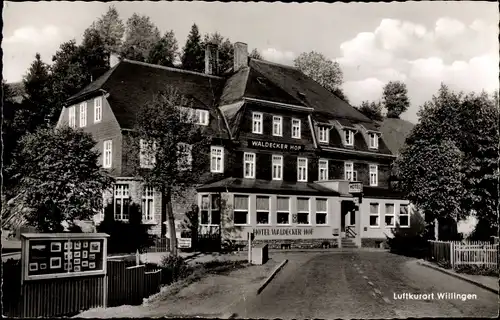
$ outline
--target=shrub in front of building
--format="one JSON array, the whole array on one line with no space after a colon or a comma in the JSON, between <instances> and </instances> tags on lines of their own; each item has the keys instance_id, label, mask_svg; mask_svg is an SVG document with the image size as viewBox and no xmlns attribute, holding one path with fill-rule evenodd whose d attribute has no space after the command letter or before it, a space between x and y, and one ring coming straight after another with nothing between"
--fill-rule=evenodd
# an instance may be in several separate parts
<instances>
[{"instance_id":1,"label":"shrub in front of building","mask_svg":"<svg viewBox=\"0 0 500 320\"><path fill-rule=\"evenodd\" d=\"M387 243L391 252L397 254L419 258L424 258L428 252L428 243L425 234L426 227L425 226L425 221L418 211L412 211L410 218L410 228L401 228L397 223L396 228L391 230L393 237L387 237Z\"/></svg>"}]
</instances>

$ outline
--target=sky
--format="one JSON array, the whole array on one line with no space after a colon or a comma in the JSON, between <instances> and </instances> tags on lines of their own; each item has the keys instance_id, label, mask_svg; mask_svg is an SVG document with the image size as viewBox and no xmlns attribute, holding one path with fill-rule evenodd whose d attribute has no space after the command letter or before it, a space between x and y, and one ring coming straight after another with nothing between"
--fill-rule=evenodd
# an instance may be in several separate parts
<instances>
[{"instance_id":1,"label":"sky","mask_svg":"<svg viewBox=\"0 0 500 320\"><path fill-rule=\"evenodd\" d=\"M256 47L266 60L284 64L293 64L293 59L303 52L317 51L340 64L344 74L343 88L352 105L358 105L364 100L381 100L383 86L389 81L400 80L406 83L411 103L410 108L400 117L416 123L419 107L436 93L442 82L454 89L468 92L493 91L499 88L498 8L495 2L474 1L363 3L289 3L153 2L29 2L15 3L6 1L3 7L3 76L9 83L21 80L38 51L48 64L61 43L73 39L80 43L84 30L113 4L125 22L134 12L149 16L162 33L172 29L182 49L192 24L196 23L202 33L218 32L233 42L239 41L247 43L250 51Z\"/></svg>"}]
</instances>

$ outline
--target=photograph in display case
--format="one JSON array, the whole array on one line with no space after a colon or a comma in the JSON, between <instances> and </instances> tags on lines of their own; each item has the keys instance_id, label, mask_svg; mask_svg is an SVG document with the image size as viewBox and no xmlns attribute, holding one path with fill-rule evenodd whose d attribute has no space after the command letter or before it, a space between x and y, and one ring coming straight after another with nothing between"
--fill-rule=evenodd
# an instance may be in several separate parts
<instances>
[{"instance_id":1,"label":"photograph in display case","mask_svg":"<svg viewBox=\"0 0 500 320\"><path fill-rule=\"evenodd\" d=\"M52 242L50 248L52 249L49 251L54 252L60 252L62 251L61 246L61 242Z\"/></svg>"},{"instance_id":2,"label":"photograph in display case","mask_svg":"<svg viewBox=\"0 0 500 320\"><path fill-rule=\"evenodd\" d=\"M90 250L88 250L92 253L96 253L100 252L101 248L100 247L100 242L96 241L95 242L91 242L90 245Z\"/></svg>"},{"instance_id":3,"label":"photograph in display case","mask_svg":"<svg viewBox=\"0 0 500 320\"><path fill-rule=\"evenodd\" d=\"M61 258L59 257L51 257L50 260L50 269L56 269L61 268Z\"/></svg>"}]
</instances>

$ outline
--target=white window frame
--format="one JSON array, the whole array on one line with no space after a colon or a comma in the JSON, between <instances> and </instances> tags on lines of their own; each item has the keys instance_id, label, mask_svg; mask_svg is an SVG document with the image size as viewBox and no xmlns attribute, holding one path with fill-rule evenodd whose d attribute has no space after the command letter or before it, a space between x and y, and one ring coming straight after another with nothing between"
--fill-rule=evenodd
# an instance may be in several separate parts
<instances>
[{"instance_id":1,"label":"white window frame","mask_svg":"<svg viewBox=\"0 0 500 320\"><path fill-rule=\"evenodd\" d=\"M142 217L144 222L154 222L155 220L155 190L154 188L149 186L143 185L141 200L142 199L141 205L142 211ZM148 216L148 215L150 211L151 211L151 216Z\"/></svg>"},{"instance_id":2,"label":"white window frame","mask_svg":"<svg viewBox=\"0 0 500 320\"><path fill-rule=\"evenodd\" d=\"M378 165L374 164L370 164L369 167L370 186L378 186Z\"/></svg>"},{"instance_id":3,"label":"white window frame","mask_svg":"<svg viewBox=\"0 0 500 320\"><path fill-rule=\"evenodd\" d=\"M272 180L282 180L283 178L283 156L281 155L272 155Z\"/></svg>"},{"instance_id":4,"label":"white window frame","mask_svg":"<svg viewBox=\"0 0 500 320\"><path fill-rule=\"evenodd\" d=\"M276 224L279 226L287 226L291 225L292 221L291 220L291 198L288 196L277 196L276 201L276 206L277 204L276 210ZM278 198L287 199L288 203L288 211L280 210L279 211L278 204ZM288 215L288 222L286 223L280 223L278 219L278 213L287 213Z\"/></svg>"},{"instance_id":5,"label":"white window frame","mask_svg":"<svg viewBox=\"0 0 500 320\"><path fill-rule=\"evenodd\" d=\"M300 182L307 182L308 180L308 159L306 158L301 157L297 158L297 181ZM300 163L301 161L305 161L305 166L301 166ZM303 172L303 175L300 173Z\"/></svg>"},{"instance_id":6,"label":"white window frame","mask_svg":"<svg viewBox=\"0 0 500 320\"><path fill-rule=\"evenodd\" d=\"M318 129L318 141L321 143L329 143L329 128L325 126L319 126Z\"/></svg>"},{"instance_id":7,"label":"white window frame","mask_svg":"<svg viewBox=\"0 0 500 320\"><path fill-rule=\"evenodd\" d=\"M203 194L201 198L202 202L200 207L199 224L203 226L220 226L220 224L214 224L213 221L213 213L215 212L219 212L219 221L221 221L221 207L220 209L221 204L219 202L218 204L218 208L214 206L214 202L215 204L214 197L215 199L219 198L218 194L212 194ZM208 215L208 223L202 223L202 217L203 211L207 211ZM205 209L203 206L203 197L208 197L208 208ZM213 196L217 196L217 198L215 197Z\"/></svg>"},{"instance_id":8,"label":"white window frame","mask_svg":"<svg viewBox=\"0 0 500 320\"><path fill-rule=\"evenodd\" d=\"M98 123L98 122L102 121L102 97L98 97L94 99L94 123Z\"/></svg>"},{"instance_id":9,"label":"white window frame","mask_svg":"<svg viewBox=\"0 0 500 320\"><path fill-rule=\"evenodd\" d=\"M69 127L74 128L76 127L76 106L72 106L68 108L69 115L68 116L68 123Z\"/></svg>"},{"instance_id":10,"label":"white window frame","mask_svg":"<svg viewBox=\"0 0 500 320\"><path fill-rule=\"evenodd\" d=\"M273 136L279 136L281 137L283 133L282 126L283 120L282 116L273 116Z\"/></svg>"},{"instance_id":11,"label":"white window frame","mask_svg":"<svg viewBox=\"0 0 500 320\"><path fill-rule=\"evenodd\" d=\"M396 223L395 208L395 204L393 203L385 203L384 206L384 226L387 227L392 228L396 227ZM392 222L393 220L393 224L391 225L387 225L386 221L386 217L393 217ZM390 212L388 215L387 210L387 209L389 205L392 205L393 209L392 214Z\"/></svg>"},{"instance_id":12,"label":"white window frame","mask_svg":"<svg viewBox=\"0 0 500 320\"><path fill-rule=\"evenodd\" d=\"M303 226L304 225L311 225L311 198L307 197L300 197L300 196L296 198L297 218L297 223L295 224ZM307 199L308 201L308 211L299 211L298 207L298 203L299 199ZM308 215L308 222L307 224L299 223L298 213L307 213Z\"/></svg>"},{"instance_id":13,"label":"white window frame","mask_svg":"<svg viewBox=\"0 0 500 320\"><path fill-rule=\"evenodd\" d=\"M86 127L87 123L87 102L83 102L82 104L81 102L79 109L80 107L80 113L79 126L82 127Z\"/></svg>"},{"instance_id":14,"label":"white window frame","mask_svg":"<svg viewBox=\"0 0 500 320\"><path fill-rule=\"evenodd\" d=\"M180 171L191 170L192 168L192 145L185 143L181 142L177 144L178 151L177 160L178 170ZM181 154L182 151L185 154Z\"/></svg>"},{"instance_id":15,"label":"white window frame","mask_svg":"<svg viewBox=\"0 0 500 320\"><path fill-rule=\"evenodd\" d=\"M235 202L235 198L238 196L246 197L247 199L248 209L245 210L241 209L237 209L236 207L233 209L234 213L237 212L247 212L246 221L246 223L242 224L234 222L234 216L233 219L233 225L236 226L246 226L250 224L250 214L251 210L250 203L250 197L249 195L239 194L233 194L233 205Z\"/></svg>"},{"instance_id":16,"label":"white window frame","mask_svg":"<svg viewBox=\"0 0 500 320\"><path fill-rule=\"evenodd\" d=\"M354 178L354 163L352 162L344 162L344 179L348 181L355 181ZM348 170L348 167L350 167L350 170Z\"/></svg>"},{"instance_id":17,"label":"white window frame","mask_svg":"<svg viewBox=\"0 0 500 320\"><path fill-rule=\"evenodd\" d=\"M112 140L105 140L103 143L103 168L111 168L112 166Z\"/></svg>"},{"instance_id":18,"label":"white window frame","mask_svg":"<svg viewBox=\"0 0 500 320\"><path fill-rule=\"evenodd\" d=\"M220 146L211 146L210 160L210 164L211 172L216 173L223 173L224 171L224 148Z\"/></svg>"},{"instance_id":19,"label":"white window frame","mask_svg":"<svg viewBox=\"0 0 500 320\"><path fill-rule=\"evenodd\" d=\"M125 184L118 183L114 185L113 196L113 212L115 220L124 221L128 221L130 217L128 213L124 213L124 200L129 200L128 203L128 207L130 210L130 186L127 184ZM121 200L120 213L117 214L116 210L117 208L117 200L119 199Z\"/></svg>"},{"instance_id":20,"label":"white window frame","mask_svg":"<svg viewBox=\"0 0 500 320\"><path fill-rule=\"evenodd\" d=\"M344 144L347 146L354 146L354 131L349 129L345 129L344 132Z\"/></svg>"},{"instance_id":21,"label":"white window frame","mask_svg":"<svg viewBox=\"0 0 500 320\"><path fill-rule=\"evenodd\" d=\"M301 139L301 120L296 118L292 118L291 135L291 137L297 139ZM297 131L297 134L294 134L295 131Z\"/></svg>"},{"instance_id":22,"label":"white window frame","mask_svg":"<svg viewBox=\"0 0 500 320\"><path fill-rule=\"evenodd\" d=\"M140 167L143 168L149 168L149 169L153 168L156 162L156 157L154 153L156 149L156 144L154 143L151 148L152 148L152 154L148 154L146 148L147 150L146 142L144 139L140 139Z\"/></svg>"},{"instance_id":23,"label":"white window frame","mask_svg":"<svg viewBox=\"0 0 500 320\"><path fill-rule=\"evenodd\" d=\"M319 159L318 166L318 180L320 181L324 181L328 180L329 173L328 170L329 163L328 159ZM321 166L323 165L324 167Z\"/></svg>"},{"instance_id":24,"label":"white window frame","mask_svg":"<svg viewBox=\"0 0 500 320\"><path fill-rule=\"evenodd\" d=\"M196 109L197 120L197 124L205 126L208 126L209 122L209 114L208 110L198 109Z\"/></svg>"},{"instance_id":25,"label":"white window frame","mask_svg":"<svg viewBox=\"0 0 500 320\"><path fill-rule=\"evenodd\" d=\"M249 152L245 152L243 156L243 164L244 178L248 178L253 179L255 178L256 160L256 154L254 153ZM247 174L247 164L250 170L249 174ZM247 157L249 158L247 161Z\"/></svg>"},{"instance_id":26,"label":"white window frame","mask_svg":"<svg viewBox=\"0 0 500 320\"><path fill-rule=\"evenodd\" d=\"M398 222L400 227L403 228L409 228L410 226L410 211L409 204L400 204L399 207ZM401 225L400 218L402 216L406 216L408 219L408 224L406 225ZM406 214L401 214L401 209L403 207L407 207Z\"/></svg>"},{"instance_id":27,"label":"white window frame","mask_svg":"<svg viewBox=\"0 0 500 320\"><path fill-rule=\"evenodd\" d=\"M372 149L378 149L379 147L379 136L375 133L369 133L369 140L370 146L368 146Z\"/></svg>"},{"instance_id":28,"label":"white window frame","mask_svg":"<svg viewBox=\"0 0 500 320\"><path fill-rule=\"evenodd\" d=\"M258 225L262 225L266 226L267 225L271 225L271 197L268 195L256 195L256 224ZM257 204L258 198L267 198L268 202L268 210L260 210L257 208ZM258 214L261 213L267 213L268 217L268 223L259 223L258 218Z\"/></svg>"},{"instance_id":29,"label":"white window frame","mask_svg":"<svg viewBox=\"0 0 500 320\"><path fill-rule=\"evenodd\" d=\"M316 225L322 225L320 226L328 225L328 199L326 198L316 198L316 221ZM326 207L325 205L326 210L324 211L319 211L317 208L318 208L317 204L318 200L322 200L326 201ZM317 217L318 213L321 214L325 214L325 223L323 224L317 222Z\"/></svg>"},{"instance_id":30,"label":"white window frame","mask_svg":"<svg viewBox=\"0 0 500 320\"><path fill-rule=\"evenodd\" d=\"M369 219L368 223L370 228L379 228L380 226L380 203L370 202L369 205ZM376 216L377 218L377 225L371 225L371 218L372 216ZM371 212L371 209L372 205L377 205L377 213L375 213Z\"/></svg>"},{"instance_id":31,"label":"white window frame","mask_svg":"<svg viewBox=\"0 0 500 320\"><path fill-rule=\"evenodd\" d=\"M262 134L263 132L263 113L257 112L253 112L252 115L252 133L258 134Z\"/></svg>"}]
</instances>

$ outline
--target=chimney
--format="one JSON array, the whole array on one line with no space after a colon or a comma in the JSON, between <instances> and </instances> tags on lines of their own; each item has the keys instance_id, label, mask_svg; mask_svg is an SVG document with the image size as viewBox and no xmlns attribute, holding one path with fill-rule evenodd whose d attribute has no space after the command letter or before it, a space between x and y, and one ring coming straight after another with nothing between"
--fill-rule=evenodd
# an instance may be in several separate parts
<instances>
[{"instance_id":1,"label":"chimney","mask_svg":"<svg viewBox=\"0 0 500 320\"><path fill-rule=\"evenodd\" d=\"M217 44L213 43L208 43L205 50L205 74L211 74L215 75L218 74L218 48Z\"/></svg>"},{"instance_id":2,"label":"chimney","mask_svg":"<svg viewBox=\"0 0 500 320\"><path fill-rule=\"evenodd\" d=\"M236 42L234 45L234 72L235 72L244 67L248 67L248 45L245 43L240 42Z\"/></svg>"}]
</instances>

